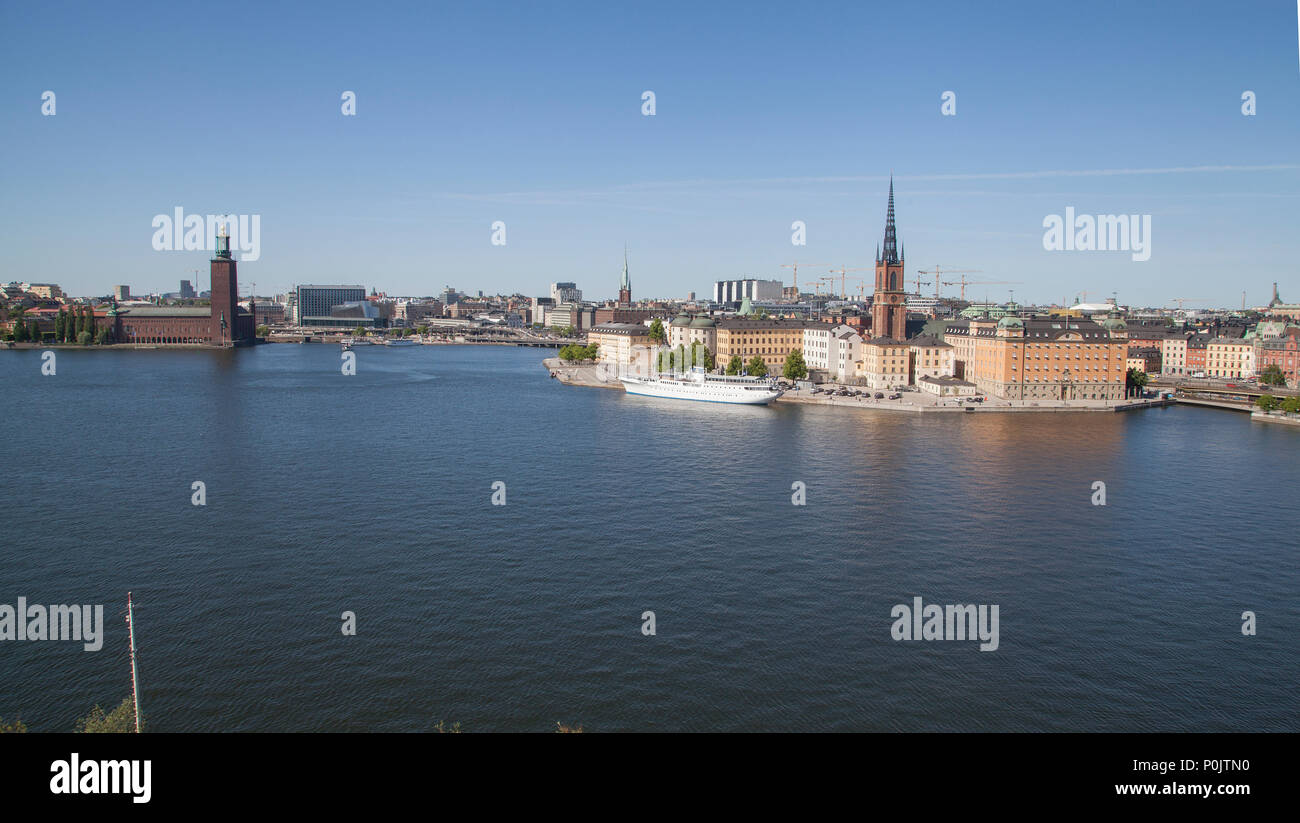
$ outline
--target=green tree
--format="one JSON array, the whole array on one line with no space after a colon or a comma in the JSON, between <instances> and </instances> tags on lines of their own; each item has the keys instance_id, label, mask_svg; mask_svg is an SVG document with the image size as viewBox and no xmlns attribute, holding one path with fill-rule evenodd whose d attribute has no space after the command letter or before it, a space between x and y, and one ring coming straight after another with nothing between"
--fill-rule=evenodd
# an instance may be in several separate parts
<instances>
[{"instance_id":1,"label":"green tree","mask_svg":"<svg viewBox=\"0 0 1300 823\"><path fill-rule=\"evenodd\" d=\"M740 374L743 367L743 363L739 355L732 355L725 369L725 374L734 376Z\"/></svg>"},{"instance_id":2,"label":"green tree","mask_svg":"<svg viewBox=\"0 0 1300 823\"><path fill-rule=\"evenodd\" d=\"M64 337L65 319L66 315L64 310L60 309L57 314L55 320L54 338L56 342L61 342Z\"/></svg>"},{"instance_id":3,"label":"green tree","mask_svg":"<svg viewBox=\"0 0 1300 823\"><path fill-rule=\"evenodd\" d=\"M75 733L135 733L135 718L133 701L131 697L127 697L112 712L106 713L99 705L95 705L90 713L76 721ZM142 730L144 725L142 717Z\"/></svg>"},{"instance_id":4,"label":"green tree","mask_svg":"<svg viewBox=\"0 0 1300 823\"><path fill-rule=\"evenodd\" d=\"M1283 386L1286 382L1285 376L1279 364L1270 364L1263 369L1260 375L1259 381L1261 385Z\"/></svg>"},{"instance_id":5,"label":"green tree","mask_svg":"<svg viewBox=\"0 0 1300 823\"><path fill-rule=\"evenodd\" d=\"M585 359L595 360L599 358L599 344L595 343L590 343L586 348Z\"/></svg>"},{"instance_id":6,"label":"green tree","mask_svg":"<svg viewBox=\"0 0 1300 823\"><path fill-rule=\"evenodd\" d=\"M34 342L38 343L43 342L43 335L40 329L38 321L33 319L29 324L28 333L28 337Z\"/></svg>"},{"instance_id":7,"label":"green tree","mask_svg":"<svg viewBox=\"0 0 1300 823\"><path fill-rule=\"evenodd\" d=\"M751 359L746 367L747 373L751 376L762 377L767 375L768 371L767 366L762 357L756 354Z\"/></svg>"},{"instance_id":8,"label":"green tree","mask_svg":"<svg viewBox=\"0 0 1300 823\"><path fill-rule=\"evenodd\" d=\"M1268 394L1263 394L1256 400L1256 404L1262 411L1272 411L1276 409L1280 406L1280 402L1278 398Z\"/></svg>"},{"instance_id":9,"label":"green tree","mask_svg":"<svg viewBox=\"0 0 1300 823\"><path fill-rule=\"evenodd\" d=\"M365 331L363 327L357 326L352 329L351 335L355 337L361 337L365 335Z\"/></svg>"},{"instance_id":10,"label":"green tree","mask_svg":"<svg viewBox=\"0 0 1300 823\"><path fill-rule=\"evenodd\" d=\"M662 345L666 339L664 327L661 318L654 318L650 326L648 336L650 341L658 345Z\"/></svg>"},{"instance_id":11,"label":"green tree","mask_svg":"<svg viewBox=\"0 0 1300 823\"><path fill-rule=\"evenodd\" d=\"M19 319L14 322L12 332L14 342L26 342L28 339L28 326L23 320Z\"/></svg>"},{"instance_id":12,"label":"green tree","mask_svg":"<svg viewBox=\"0 0 1300 823\"><path fill-rule=\"evenodd\" d=\"M261 337L266 337L269 333L269 327L264 324L257 326L256 331L256 336Z\"/></svg>"},{"instance_id":13,"label":"green tree","mask_svg":"<svg viewBox=\"0 0 1300 823\"><path fill-rule=\"evenodd\" d=\"M572 362L590 359L594 359L598 353L598 345L594 344L587 346L576 344L568 344L560 349L559 357L567 362Z\"/></svg>"},{"instance_id":14,"label":"green tree","mask_svg":"<svg viewBox=\"0 0 1300 823\"><path fill-rule=\"evenodd\" d=\"M92 337L90 331L83 331L78 334L77 343L83 346L89 346L92 342Z\"/></svg>"},{"instance_id":15,"label":"green tree","mask_svg":"<svg viewBox=\"0 0 1300 823\"><path fill-rule=\"evenodd\" d=\"M1129 368L1126 373L1126 384L1127 394L1133 394L1141 391L1147 384L1149 379L1147 374L1134 368Z\"/></svg>"},{"instance_id":16,"label":"green tree","mask_svg":"<svg viewBox=\"0 0 1300 823\"><path fill-rule=\"evenodd\" d=\"M783 376L787 379L793 380L806 379L808 372L801 350L796 348L791 350L785 361L783 369Z\"/></svg>"},{"instance_id":17,"label":"green tree","mask_svg":"<svg viewBox=\"0 0 1300 823\"><path fill-rule=\"evenodd\" d=\"M716 367L716 362L710 349L705 344L700 341L693 341L691 347L689 356L691 365L699 365L707 372L712 372Z\"/></svg>"},{"instance_id":18,"label":"green tree","mask_svg":"<svg viewBox=\"0 0 1300 823\"><path fill-rule=\"evenodd\" d=\"M1285 412L1291 414L1300 413L1300 397L1294 396L1289 396L1281 404L1281 409Z\"/></svg>"},{"instance_id":19,"label":"green tree","mask_svg":"<svg viewBox=\"0 0 1300 823\"><path fill-rule=\"evenodd\" d=\"M96 345L105 345L112 342L110 333L108 328L102 327L96 332L95 339Z\"/></svg>"}]
</instances>

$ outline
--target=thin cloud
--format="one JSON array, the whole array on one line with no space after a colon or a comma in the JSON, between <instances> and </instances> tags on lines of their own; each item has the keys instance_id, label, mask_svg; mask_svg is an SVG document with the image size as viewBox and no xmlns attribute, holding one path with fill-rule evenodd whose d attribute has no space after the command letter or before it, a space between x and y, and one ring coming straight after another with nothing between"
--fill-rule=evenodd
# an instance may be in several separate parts
<instances>
[{"instance_id":1,"label":"thin cloud","mask_svg":"<svg viewBox=\"0 0 1300 823\"><path fill-rule=\"evenodd\" d=\"M784 177L723 179L713 178L639 182L614 185L600 189L516 191L482 194L458 192L433 192L432 197L528 205L554 205L577 206L596 202L617 205L607 199L618 194L651 191L664 191L710 187L722 189L739 186L814 186L830 184L882 183L890 178L886 175L857 176ZM1003 180L1193 174L1273 172L1300 170L1300 163L1253 165L1218 165L1070 170L1066 169L1008 172L946 173L893 176L898 182L921 181Z\"/></svg>"}]
</instances>

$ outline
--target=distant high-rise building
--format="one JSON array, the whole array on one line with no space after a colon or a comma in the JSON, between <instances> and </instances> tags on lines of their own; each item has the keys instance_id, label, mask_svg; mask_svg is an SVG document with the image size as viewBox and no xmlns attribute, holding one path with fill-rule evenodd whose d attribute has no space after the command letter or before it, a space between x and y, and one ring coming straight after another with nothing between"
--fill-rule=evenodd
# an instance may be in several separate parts
<instances>
[{"instance_id":1,"label":"distant high-rise building","mask_svg":"<svg viewBox=\"0 0 1300 823\"><path fill-rule=\"evenodd\" d=\"M116 301L123 302L131 299L130 288L128 285L115 285L113 288L113 296Z\"/></svg>"},{"instance_id":2,"label":"distant high-rise building","mask_svg":"<svg viewBox=\"0 0 1300 823\"><path fill-rule=\"evenodd\" d=\"M181 280L179 293L181 298L184 299L194 298L196 294L190 280Z\"/></svg>"},{"instance_id":3,"label":"distant high-rise building","mask_svg":"<svg viewBox=\"0 0 1300 823\"><path fill-rule=\"evenodd\" d=\"M297 297L296 304L298 325L330 325L331 311L334 307L349 303L358 303L366 300L366 293L363 285L299 285L296 290Z\"/></svg>"},{"instance_id":4,"label":"distant high-rise building","mask_svg":"<svg viewBox=\"0 0 1300 823\"><path fill-rule=\"evenodd\" d=\"M713 303L737 306L747 297L751 301L771 301L780 300L783 295L783 284L777 280L741 279L740 280L716 281L714 287Z\"/></svg>"},{"instance_id":5,"label":"distant high-rise building","mask_svg":"<svg viewBox=\"0 0 1300 823\"><path fill-rule=\"evenodd\" d=\"M580 303L582 300L582 294L574 282L557 282L551 284L551 297L557 305L564 303Z\"/></svg>"}]
</instances>

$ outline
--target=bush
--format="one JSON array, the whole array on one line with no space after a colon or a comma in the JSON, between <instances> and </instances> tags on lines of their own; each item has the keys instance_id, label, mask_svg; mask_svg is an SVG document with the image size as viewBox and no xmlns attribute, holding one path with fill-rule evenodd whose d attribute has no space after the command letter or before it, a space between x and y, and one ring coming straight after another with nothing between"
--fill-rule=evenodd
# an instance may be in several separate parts
<instances>
[{"instance_id":1,"label":"bush","mask_svg":"<svg viewBox=\"0 0 1300 823\"><path fill-rule=\"evenodd\" d=\"M77 336L77 344L84 346L89 346L92 342L92 334L88 331L82 331Z\"/></svg>"},{"instance_id":2,"label":"bush","mask_svg":"<svg viewBox=\"0 0 1300 823\"><path fill-rule=\"evenodd\" d=\"M131 697L126 697L121 704L111 712L106 714L100 706L96 705L87 716L77 721L75 731L79 733L135 733L134 705Z\"/></svg>"}]
</instances>

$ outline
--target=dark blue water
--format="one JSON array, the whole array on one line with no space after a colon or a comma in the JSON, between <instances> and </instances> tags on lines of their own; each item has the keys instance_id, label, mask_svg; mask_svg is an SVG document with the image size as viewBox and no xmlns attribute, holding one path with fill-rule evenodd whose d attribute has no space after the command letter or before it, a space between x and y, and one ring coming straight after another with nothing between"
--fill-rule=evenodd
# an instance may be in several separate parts
<instances>
[{"instance_id":1,"label":"dark blue water","mask_svg":"<svg viewBox=\"0 0 1300 823\"><path fill-rule=\"evenodd\" d=\"M239 352L61 351L56 377L41 377L36 352L0 352L5 450L0 602L105 603L106 647L91 654L76 643L0 642L0 717L21 716L34 731L66 731L95 704L115 706L131 689L123 612L128 589L135 594L143 707L155 731L426 731L441 719L469 730L551 731L557 721L595 730L1300 731L1295 673L1300 669L1300 588L1296 565L1300 431L1225 412L1179 408L1122 414L902 415L791 405L751 408L665 401L558 385L538 363L545 351L490 347L360 348L357 376L342 376L336 347L272 345ZM999 604L1000 649L982 653L974 642L894 642L890 609L917 596L929 603ZM1258 636L1241 635L1242 611L1258 613ZM192 481L207 483L207 506L191 506ZM357 613L357 636L340 634L342 611ZM807 484L807 506L791 506L792 482ZM1095 480L1107 483L1107 506L1090 505ZM656 612L657 636L640 633L644 610ZM493 482L506 483L507 506L491 506Z\"/></svg>"}]
</instances>

